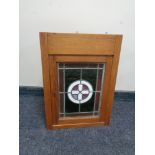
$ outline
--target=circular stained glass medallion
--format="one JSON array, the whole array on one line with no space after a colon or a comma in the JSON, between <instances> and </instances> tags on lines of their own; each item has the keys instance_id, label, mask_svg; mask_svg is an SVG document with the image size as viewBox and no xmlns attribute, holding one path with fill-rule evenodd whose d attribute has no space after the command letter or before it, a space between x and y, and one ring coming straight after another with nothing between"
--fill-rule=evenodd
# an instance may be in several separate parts
<instances>
[{"instance_id":1,"label":"circular stained glass medallion","mask_svg":"<svg viewBox=\"0 0 155 155\"><path fill-rule=\"evenodd\" d=\"M77 80L79 81L74 81L73 84L72 82L68 88L67 95L68 93L68 98L74 103L78 104L85 103L89 100L90 100L93 94L93 88L92 86L88 81L84 80Z\"/></svg>"}]
</instances>

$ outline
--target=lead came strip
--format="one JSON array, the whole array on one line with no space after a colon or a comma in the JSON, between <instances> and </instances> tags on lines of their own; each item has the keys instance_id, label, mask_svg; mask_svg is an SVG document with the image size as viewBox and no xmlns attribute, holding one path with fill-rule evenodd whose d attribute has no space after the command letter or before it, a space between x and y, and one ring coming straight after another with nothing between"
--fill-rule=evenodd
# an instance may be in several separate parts
<instances>
[{"instance_id":1,"label":"lead came strip","mask_svg":"<svg viewBox=\"0 0 155 155\"><path fill-rule=\"evenodd\" d=\"M80 74L80 83L81 85L82 75L82 69L81 67ZM81 110L80 111L81 106L81 101L79 101L79 113Z\"/></svg>"},{"instance_id":2,"label":"lead came strip","mask_svg":"<svg viewBox=\"0 0 155 155\"><path fill-rule=\"evenodd\" d=\"M91 91L89 92L95 93L96 92L100 93L102 91ZM71 93L69 92L59 92L60 94L67 93Z\"/></svg>"}]
</instances>

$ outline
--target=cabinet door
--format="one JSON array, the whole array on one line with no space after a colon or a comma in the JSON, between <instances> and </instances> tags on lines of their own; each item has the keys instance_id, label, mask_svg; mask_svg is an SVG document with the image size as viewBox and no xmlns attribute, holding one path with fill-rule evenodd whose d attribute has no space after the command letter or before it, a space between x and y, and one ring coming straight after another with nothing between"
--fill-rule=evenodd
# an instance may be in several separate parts
<instances>
[{"instance_id":1,"label":"cabinet door","mask_svg":"<svg viewBox=\"0 0 155 155\"><path fill-rule=\"evenodd\" d=\"M51 106L52 128L56 128L75 127L89 126L104 125L106 115L107 103L107 99L109 90L110 78L112 63L112 57L110 56L59 56L55 55L49 57L50 67L50 79L51 83L50 84L52 101Z\"/></svg>"}]
</instances>

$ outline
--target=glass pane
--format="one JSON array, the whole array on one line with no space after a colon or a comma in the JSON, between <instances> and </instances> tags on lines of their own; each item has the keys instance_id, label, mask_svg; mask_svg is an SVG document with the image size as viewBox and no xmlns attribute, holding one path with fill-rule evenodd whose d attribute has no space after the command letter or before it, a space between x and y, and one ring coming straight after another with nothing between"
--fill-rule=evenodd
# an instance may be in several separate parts
<instances>
[{"instance_id":1,"label":"glass pane","mask_svg":"<svg viewBox=\"0 0 155 155\"><path fill-rule=\"evenodd\" d=\"M99 68L103 68L103 65L105 64L99 64Z\"/></svg>"},{"instance_id":2,"label":"glass pane","mask_svg":"<svg viewBox=\"0 0 155 155\"><path fill-rule=\"evenodd\" d=\"M67 90L70 84L75 81L80 79L80 74L81 70L79 69L74 70L76 69L65 69L65 90L67 93Z\"/></svg>"},{"instance_id":3,"label":"glass pane","mask_svg":"<svg viewBox=\"0 0 155 155\"><path fill-rule=\"evenodd\" d=\"M66 66L64 67L69 68L82 68L80 67L85 68L97 68L97 64L90 63L92 64L84 63L80 63L82 64L76 63L69 63L64 65Z\"/></svg>"},{"instance_id":4,"label":"glass pane","mask_svg":"<svg viewBox=\"0 0 155 155\"><path fill-rule=\"evenodd\" d=\"M64 64L63 63L59 63L59 68L64 68Z\"/></svg>"},{"instance_id":5,"label":"glass pane","mask_svg":"<svg viewBox=\"0 0 155 155\"><path fill-rule=\"evenodd\" d=\"M63 69L59 69L59 91L62 92L64 91L64 80L63 82L64 78L64 72L63 74L64 70Z\"/></svg>"},{"instance_id":6,"label":"glass pane","mask_svg":"<svg viewBox=\"0 0 155 155\"><path fill-rule=\"evenodd\" d=\"M100 92L96 92L95 95L95 102L94 100L95 104L94 107L94 111L98 111L99 109L100 97Z\"/></svg>"},{"instance_id":7,"label":"glass pane","mask_svg":"<svg viewBox=\"0 0 155 155\"><path fill-rule=\"evenodd\" d=\"M72 117L83 116L81 117L95 116L99 115L99 109L101 101L101 96L102 88L101 86L103 82L104 66L106 64L90 63L59 63L58 71L59 75L59 100L60 112L59 116L62 117Z\"/></svg>"},{"instance_id":8,"label":"glass pane","mask_svg":"<svg viewBox=\"0 0 155 155\"><path fill-rule=\"evenodd\" d=\"M81 104L81 112L86 112L93 111L94 103L94 99L95 93L93 93L93 95L91 99L85 103L83 104Z\"/></svg>"},{"instance_id":9,"label":"glass pane","mask_svg":"<svg viewBox=\"0 0 155 155\"><path fill-rule=\"evenodd\" d=\"M60 109L60 113L64 113L64 94L60 94L59 97Z\"/></svg>"},{"instance_id":10,"label":"glass pane","mask_svg":"<svg viewBox=\"0 0 155 155\"><path fill-rule=\"evenodd\" d=\"M93 88L94 91L96 87L97 70L98 69L91 69L93 70L89 69L83 69L82 74L82 79L83 79L90 82L92 84Z\"/></svg>"},{"instance_id":11,"label":"glass pane","mask_svg":"<svg viewBox=\"0 0 155 155\"><path fill-rule=\"evenodd\" d=\"M94 112L81 112L75 113L77 112L73 113L66 113L66 116L73 117L71 116L75 117L78 116L87 117L94 114L92 113Z\"/></svg>"},{"instance_id":12,"label":"glass pane","mask_svg":"<svg viewBox=\"0 0 155 155\"><path fill-rule=\"evenodd\" d=\"M102 80L103 70L101 69L98 70L98 74L97 87L97 91L100 91L102 86Z\"/></svg>"},{"instance_id":13,"label":"glass pane","mask_svg":"<svg viewBox=\"0 0 155 155\"><path fill-rule=\"evenodd\" d=\"M82 66L78 63L69 63L64 66L67 68L80 68Z\"/></svg>"},{"instance_id":14,"label":"glass pane","mask_svg":"<svg viewBox=\"0 0 155 155\"><path fill-rule=\"evenodd\" d=\"M76 104L71 101L68 97L67 92L65 95L65 112L67 113L78 112L79 110L79 104Z\"/></svg>"}]
</instances>

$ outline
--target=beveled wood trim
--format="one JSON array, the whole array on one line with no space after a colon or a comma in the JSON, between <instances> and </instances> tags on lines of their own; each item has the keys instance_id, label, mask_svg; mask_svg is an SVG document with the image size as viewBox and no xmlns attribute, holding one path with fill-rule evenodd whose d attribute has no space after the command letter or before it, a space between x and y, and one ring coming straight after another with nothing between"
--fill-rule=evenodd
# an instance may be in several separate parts
<instances>
[{"instance_id":1,"label":"beveled wood trim","mask_svg":"<svg viewBox=\"0 0 155 155\"><path fill-rule=\"evenodd\" d=\"M112 107L114 98L114 94L116 81L118 68L120 53L122 40L122 36L117 36L115 40L115 49L114 54L115 52L112 65L112 69L110 77L109 93L108 95L106 111L106 115L105 124L108 125L109 125L110 121L110 117L112 112Z\"/></svg>"},{"instance_id":2,"label":"beveled wood trim","mask_svg":"<svg viewBox=\"0 0 155 155\"><path fill-rule=\"evenodd\" d=\"M114 53L115 41L115 37L120 36L118 35L114 35L100 34L102 35L96 34L84 34L60 33L47 33L48 39L48 52L49 54L58 55L113 55Z\"/></svg>"},{"instance_id":3,"label":"beveled wood trim","mask_svg":"<svg viewBox=\"0 0 155 155\"><path fill-rule=\"evenodd\" d=\"M45 113L46 123L46 127L49 129L51 129L52 120L51 111L51 96L50 83L49 66L48 52L47 49L47 33L41 33L39 34L40 36L40 46L41 50L42 66L43 77L44 93L44 99Z\"/></svg>"},{"instance_id":4,"label":"beveled wood trim","mask_svg":"<svg viewBox=\"0 0 155 155\"><path fill-rule=\"evenodd\" d=\"M52 127L53 129L57 129L68 128L74 128L87 127L100 126L104 126L104 122L98 122L94 123L84 123L72 124L68 124L54 125Z\"/></svg>"}]
</instances>

